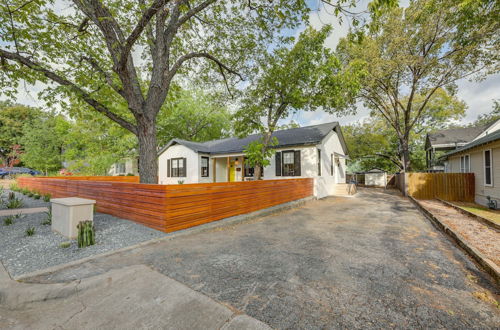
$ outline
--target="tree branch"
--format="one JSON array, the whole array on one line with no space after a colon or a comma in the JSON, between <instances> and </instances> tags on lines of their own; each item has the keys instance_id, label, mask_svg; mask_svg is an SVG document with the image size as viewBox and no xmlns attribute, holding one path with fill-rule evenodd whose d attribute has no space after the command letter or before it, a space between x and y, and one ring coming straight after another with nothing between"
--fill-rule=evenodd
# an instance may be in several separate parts
<instances>
[{"instance_id":1,"label":"tree branch","mask_svg":"<svg viewBox=\"0 0 500 330\"><path fill-rule=\"evenodd\" d=\"M97 111L103 114L120 125L124 128L137 135L137 131L136 126L108 109L108 108L90 96L90 94L72 82L50 70L45 68L41 65L27 58L15 53L10 52L0 49L0 57L15 61L33 70L42 74L49 79L63 86L66 86L72 89L78 94L80 95L83 100Z\"/></svg>"},{"instance_id":2,"label":"tree branch","mask_svg":"<svg viewBox=\"0 0 500 330\"><path fill-rule=\"evenodd\" d=\"M217 1L218 0L208 0L203 2L197 6L190 9L185 15L178 19L177 28L179 27L191 18L204 9L213 3Z\"/></svg>"},{"instance_id":3,"label":"tree branch","mask_svg":"<svg viewBox=\"0 0 500 330\"><path fill-rule=\"evenodd\" d=\"M134 44L140 36L144 30L149 24L151 19L155 16L158 11L162 9L169 0L155 0L153 3L143 14L136 26L126 40L124 45L123 45L118 66L120 69L125 67L128 58L131 50Z\"/></svg>"}]
</instances>

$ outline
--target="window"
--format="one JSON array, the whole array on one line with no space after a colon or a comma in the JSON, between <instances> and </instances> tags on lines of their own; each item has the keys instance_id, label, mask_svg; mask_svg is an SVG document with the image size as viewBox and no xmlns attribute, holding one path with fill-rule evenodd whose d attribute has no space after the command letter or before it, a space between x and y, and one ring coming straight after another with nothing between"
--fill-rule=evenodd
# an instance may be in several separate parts
<instances>
[{"instance_id":1,"label":"window","mask_svg":"<svg viewBox=\"0 0 500 330\"><path fill-rule=\"evenodd\" d=\"M469 155L465 155L460 157L460 172L463 173L469 173L470 171L470 157Z\"/></svg>"},{"instance_id":2,"label":"window","mask_svg":"<svg viewBox=\"0 0 500 330\"><path fill-rule=\"evenodd\" d=\"M493 184L492 169L492 153L491 149L489 150L485 150L484 153L484 184L487 186L492 186Z\"/></svg>"},{"instance_id":3,"label":"window","mask_svg":"<svg viewBox=\"0 0 500 330\"><path fill-rule=\"evenodd\" d=\"M317 165L318 169L318 176L321 176L322 175L321 168L321 150L319 149L317 149L318 161Z\"/></svg>"},{"instance_id":4,"label":"window","mask_svg":"<svg viewBox=\"0 0 500 330\"><path fill-rule=\"evenodd\" d=\"M288 152L283 152L283 176L294 176L294 152L292 151L286 151Z\"/></svg>"},{"instance_id":5,"label":"window","mask_svg":"<svg viewBox=\"0 0 500 330\"><path fill-rule=\"evenodd\" d=\"M171 177L185 177L186 175L186 159L184 158L173 158L175 159L171 159Z\"/></svg>"},{"instance_id":6,"label":"window","mask_svg":"<svg viewBox=\"0 0 500 330\"><path fill-rule=\"evenodd\" d=\"M208 177L209 175L209 157L201 157L201 176L204 177Z\"/></svg>"},{"instance_id":7,"label":"window","mask_svg":"<svg viewBox=\"0 0 500 330\"><path fill-rule=\"evenodd\" d=\"M244 160L244 177L253 177L255 172L255 168L251 166L247 163L247 157L245 157ZM260 167L261 171L261 177L265 176L264 175L264 171L262 166Z\"/></svg>"},{"instance_id":8,"label":"window","mask_svg":"<svg viewBox=\"0 0 500 330\"><path fill-rule=\"evenodd\" d=\"M126 168L125 163L117 163L116 166L116 173L120 174L124 174L126 170Z\"/></svg>"}]
</instances>

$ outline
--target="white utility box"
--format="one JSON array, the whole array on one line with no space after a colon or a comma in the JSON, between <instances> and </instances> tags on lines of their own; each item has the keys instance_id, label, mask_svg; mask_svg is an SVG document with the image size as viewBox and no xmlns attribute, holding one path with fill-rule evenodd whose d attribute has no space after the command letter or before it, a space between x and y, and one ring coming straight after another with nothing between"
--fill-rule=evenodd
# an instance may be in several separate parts
<instances>
[{"instance_id":1,"label":"white utility box","mask_svg":"<svg viewBox=\"0 0 500 330\"><path fill-rule=\"evenodd\" d=\"M93 200L75 197L70 197L68 198L61 198L51 199L52 211L51 226L52 230L57 232L68 238L73 239L77 238L78 233L77 226L80 221L93 221L93 207L96 202L97 201Z\"/></svg>"}]
</instances>

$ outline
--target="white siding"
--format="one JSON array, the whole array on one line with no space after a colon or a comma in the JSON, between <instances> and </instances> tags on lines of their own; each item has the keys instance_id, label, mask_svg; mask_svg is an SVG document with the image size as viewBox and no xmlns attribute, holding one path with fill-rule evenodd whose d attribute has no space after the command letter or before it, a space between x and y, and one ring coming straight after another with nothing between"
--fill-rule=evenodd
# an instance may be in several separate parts
<instances>
[{"instance_id":1,"label":"white siding","mask_svg":"<svg viewBox=\"0 0 500 330\"><path fill-rule=\"evenodd\" d=\"M200 178L200 172L199 155L194 151L182 145L177 144L170 147L163 153L159 157L159 176L158 174L160 184L178 184L178 181L184 181L184 183L198 183ZM172 158L186 158L186 177L167 177L167 160Z\"/></svg>"},{"instance_id":2,"label":"white siding","mask_svg":"<svg viewBox=\"0 0 500 330\"><path fill-rule=\"evenodd\" d=\"M482 146L466 151L463 153L454 155L448 159L451 169L446 172L455 173L460 172L460 156L466 154L470 154L470 172L475 174L475 199L478 204L486 205L487 201L487 196L497 200L500 206L500 141ZM485 186L484 175L484 156L483 154L484 150L491 150L492 154L492 167L493 171L492 180L493 178L492 186Z\"/></svg>"}]
</instances>

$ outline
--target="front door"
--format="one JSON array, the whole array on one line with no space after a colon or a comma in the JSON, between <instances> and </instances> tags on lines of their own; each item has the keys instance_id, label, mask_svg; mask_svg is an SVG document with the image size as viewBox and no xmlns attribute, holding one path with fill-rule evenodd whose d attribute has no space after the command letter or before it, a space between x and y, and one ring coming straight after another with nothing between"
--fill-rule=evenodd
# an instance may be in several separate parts
<instances>
[{"instance_id":1,"label":"front door","mask_svg":"<svg viewBox=\"0 0 500 330\"><path fill-rule=\"evenodd\" d=\"M229 176L229 181L232 182L236 181L235 178L236 174L236 170L235 161L230 161Z\"/></svg>"}]
</instances>

